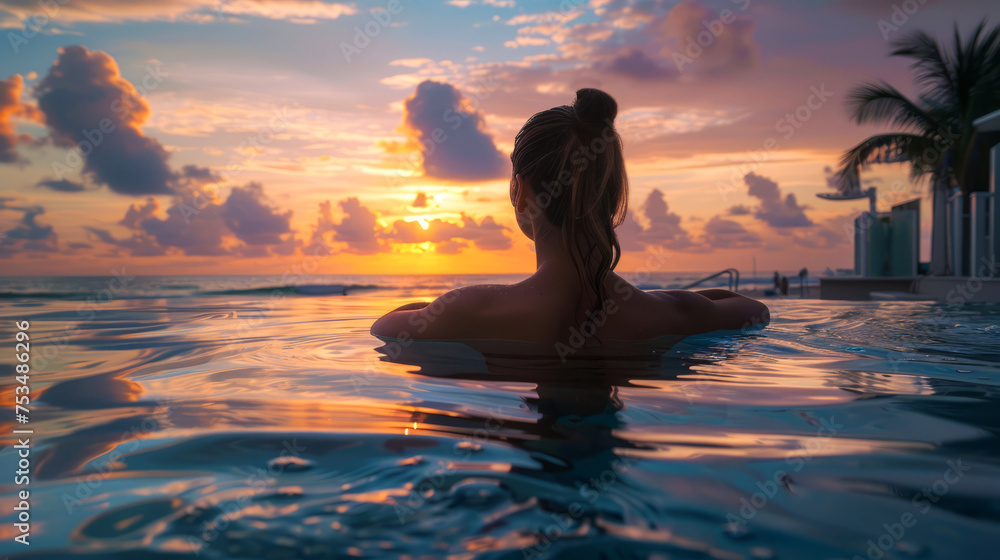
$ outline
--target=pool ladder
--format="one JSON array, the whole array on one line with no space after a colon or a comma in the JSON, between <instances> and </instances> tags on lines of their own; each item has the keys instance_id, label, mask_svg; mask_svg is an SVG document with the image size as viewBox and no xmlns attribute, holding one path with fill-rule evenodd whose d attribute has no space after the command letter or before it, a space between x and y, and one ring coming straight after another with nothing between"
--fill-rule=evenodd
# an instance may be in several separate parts
<instances>
[{"instance_id":1,"label":"pool ladder","mask_svg":"<svg viewBox=\"0 0 1000 560\"><path fill-rule=\"evenodd\" d=\"M738 270L734 268L728 268L699 280L683 287L680 289L689 289L697 286L707 281L714 279L728 273L729 279L729 291L738 291L739 287L739 281L740 275Z\"/></svg>"}]
</instances>

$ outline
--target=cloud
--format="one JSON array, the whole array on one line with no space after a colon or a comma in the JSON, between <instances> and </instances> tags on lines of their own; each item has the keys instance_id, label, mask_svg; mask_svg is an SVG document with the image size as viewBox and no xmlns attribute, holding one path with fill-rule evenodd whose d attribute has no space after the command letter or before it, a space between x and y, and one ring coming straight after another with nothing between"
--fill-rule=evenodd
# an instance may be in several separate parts
<instances>
[{"instance_id":1,"label":"cloud","mask_svg":"<svg viewBox=\"0 0 1000 560\"><path fill-rule=\"evenodd\" d=\"M156 240L145 234L136 232L132 233L131 237L120 239L115 238L111 233L104 229L91 226L84 226L83 229L89 233L100 242L106 244L115 246L117 248L123 249L131 256L161 256L167 254L166 249L158 244Z\"/></svg>"},{"instance_id":2,"label":"cloud","mask_svg":"<svg viewBox=\"0 0 1000 560\"><path fill-rule=\"evenodd\" d=\"M361 204L358 198L351 197L337 202L344 215L340 222L332 225L331 229L334 233L332 240L346 244L345 252L360 254L373 254L390 251L389 246L382 241L379 234L381 228L376 214Z\"/></svg>"},{"instance_id":3,"label":"cloud","mask_svg":"<svg viewBox=\"0 0 1000 560\"><path fill-rule=\"evenodd\" d=\"M88 231L98 238L99 241L107 244L116 245L119 243L118 241L111 233L104 229L91 226L84 226L84 230Z\"/></svg>"},{"instance_id":4,"label":"cloud","mask_svg":"<svg viewBox=\"0 0 1000 560\"><path fill-rule=\"evenodd\" d=\"M630 211L622 225L617 230L623 251L639 251L644 250L646 246L654 246L663 247L679 250L692 247L693 243L689 234L681 225L681 217L675 213L671 212L663 194L659 189L655 189L648 194L639 211L646 221L645 227L636 220L634 214Z\"/></svg>"},{"instance_id":5,"label":"cloud","mask_svg":"<svg viewBox=\"0 0 1000 560\"><path fill-rule=\"evenodd\" d=\"M716 75L758 66L760 61L759 46L753 38L756 23L741 10L749 5L738 2L719 12L696 1L653 0L642 2L627 0L611 0L592 4L599 21L568 25L583 12L579 10L568 10L563 14L522 14L511 19L507 24L520 25L517 38L509 47L535 43L531 39L553 40L557 45L564 61L579 61L578 68L589 68L603 74L610 73L642 81L661 80L674 80L683 73L698 75Z\"/></svg>"},{"instance_id":6,"label":"cloud","mask_svg":"<svg viewBox=\"0 0 1000 560\"><path fill-rule=\"evenodd\" d=\"M205 185L203 184L223 182L223 178L217 173L208 168L200 167L196 165L185 165L182 169L180 175L184 178L196 184Z\"/></svg>"},{"instance_id":7,"label":"cloud","mask_svg":"<svg viewBox=\"0 0 1000 560\"><path fill-rule=\"evenodd\" d=\"M20 101L24 83L22 76L18 74L14 74L4 80L0 80L0 163L17 163L23 161L16 152L16 146L20 143L31 140L26 135L18 136L13 121L14 116L27 116L31 114L31 109Z\"/></svg>"},{"instance_id":8,"label":"cloud","mask_svg":"<svg viewBox=\"0 0 1000 560\"><path fill-rule=\"evenodd\" d=\"M505 41L504 46L508 48L517 48L525 46L545 46L552 42L548 39L540 37L532 37L523 35L519 35L513 40Z\"/></svg>"},{"instance_id":9,"label":"cloud","mask_svg":"<svg viewBox=\"0 0 1000 560\"><path fill-rule=\"evenodd\" d=\"M94 238L137 256L161 255L175 250L190 256L219 256L226 255L259 256L293 254L300 246L290 225L292 212L279 210L267 199L262 185L253 182L241 187L233 187L223 202L204 186L222 181L218 173L196 165L186 165L176 172L167 165L168 154L159 142L144 135L140 127L150 116L150 108L133 85L122 78L116 62L105 53L74 46L63 48L48 74L35 88L40 110L56 144L62 146L77 146L76 152L83 156L85 170L95 182L107 185L115 192L133 195L174 194L173 202L164 219L159 216L160 204L150 196L144 204L131 204L119 224L130 231L131 237L119 239L109 231L98 228L85 228ZM40 181L39 186L62 192L78 192L84 189L82 185L62 179ZM151 65L147 71L157 72Z\"/></svg>"},{"instance_id":10,"label":"cloud","mask_svg":"<svg viewBox=\"0 0 1000 560\"><path fill-rule=\"evenodd\" d=\"M640 81L664 79L674 79L679 75L676 66L666 64L648 54L638 47L634 46L627 46L622 51L602 60L597 61L594 65L595 70L631 77Z\"/></svg>"},{"instance_id":11,"label":"cloud","mask_svg":"<svg viewBox=\"0 0 1000 560\"><path fill-rule=\"evenodd\" d=\"M334 20L343 16L357 14L359 9L353 4L312 0L220 0L209 4L224 13L241 16L249 16L307 24L314 23L320 20Z\"/></svg>"},{"instance_id":12,"label":"cloud","mask_svg":"<svg viewBox=\"0 0 1000 560\"><path fill-rule=\"evenodd\" d=\"M212 203L194 213L180 205L171 206L166 212L167 218L149 217L138 224L137 233L141 236L149 236L159 247L179 249L184 254L190 256L218 256L231 254L225 245L225 238L228 232L225 222L221 216L221 205Z\"/></svg>"},{"instance_id":13,"label":"cloud","mask_svg":"<svg viewBox=\"0 0 1000 560\"><path fill-rule=\"evenodd\" d=\"M778 142L774 151L795 150L838 153L857 139L857 127L844 119L839 107L845 94L857 83L863 57L843 58L833 46L843 46L844 33L856 39L869 36L853 28L828 24L829 10L802 11L790 6L743 2L708 2L720 12L706 21L695 19L697 4L685 18L674 0L615 0L581 4L575 11L545 10L532 4L519 6L539 13L520 13L504 21L522 35L548 37L553 43L542 51L508 61L480 60L460 66L446 60L383 79L382 84L410 87L426 79L446 80L466 90L485 74L504 87L488 100L490 123L496 138L510 138L527 115L524 107L544 108L568 102L578 87L600 87L618 98L621 117L652 109L658 113L636 121L649 124L639 141L621 126L631 164L726 154L743 159L773 136ZM633 57L637 63L649 58L668 70L677 68L672 54L686 52L688 37L696 42L701 31L711 34L709 51L684 64L678 78L651 78L640 63L625 73L611 72ZM836 92L788 142L785 130L776 130L776 122L810 101L812 86ZM775 39L774 30L789 26L807 25L811 32ZM708 28L719 29L713 22L724 14L728 22L717 39ZM770 56L762 57L762 36L766 37ZM675 26L665 24L674 10ZM745 170L733 179L739 184Z\"/></svg>"},{"instance_id":14,"label":"cloud","mask_svg":"<svg viewBox=\"0 0 1000 560\"><path fill-rule=\"evenodd\" d=\"M49 179L37 182L36 187L46 188L58 192L80 192L85 190L85 186L82 184L63 179Z\"/></svg>"},{"instance_id":15,"label":"cloud","mask_svg":"<svg viewBox=\"0 0 1000 560\"><path fill-rule=\"evenodd\" d=\"M17 143L16 130L12 120L13 116L19 112L21 91L23 87L23 79L18 73L0 82L0 163L9 163L19 161L19 157L15 149Z\"/></svg>"},{"instance_id":16,"label":"cloud","mask_svg":"<svg viewBox=\"0 0 1000 560\"><path fill-rule=\"evenodd\" d=\"M418 85L415 92L404 101L404 112L402 130L409 138L408 146L421 150L423 172L426 177L457 181L483 181L502 177L509 172L509 161L496 147L493 140L487 132L484 118L458 90L450 84L426 80Z\"/></svg>"},{"instance_id":17,"label":"cloud","mask_svg":"<svg viewBox=\"0 0 1000 560\"><path fill-rule=\"evenodd\" d=\"M159 202L154 197L148 197L144 205L131 204L125 215L119 224L131 229L139 229L143 221L152 218L160 208Z\"/></svg>"},{"instance_id":18,"label":"cloud","mask_svg":"<svg viewBox=\"0 0 1000 560\"><path fill-rule=\"evenodd\" d=\"M425 192L418 192L415 197L414 201L410 205L411 207L416 208L424 208L428 206L428 198Z\"/></svg>"},{"instance_id":19,"label":"cloud","mask_svg":"<svg viewBox=\"0 0 1000 560\"><path fill-rule=\"evenodd\" d=\"M763 244L762 239L757 233L748 230L737 221L726 219L716 215L707 222L704 227L705 242L711 247L721 249L748 248L759 247Z\"/></svg>"},{"instance_id":20,"label":"cloud","mask_svg":"<svg viewBox=\"0 0 1000 560\"><path fill-rule=\"evenodd\" d=\"M267 201L259 184L251 183L245 186L233 188L224 202L211 201L194 208L185 198L177 200L167 212L167 218L148 217L138 222L138 228L154 238L160 246L178 248L188 255L215 255L236 254L246 256L264 256L270 254L289 254L295 250L294 232L290 228L291 211L281 213ZM140 215L149 208L148 201L147 206L136 210ZM243 243L231 242L231 237Z\"/></svg>"},{"instance_id":21,"label":"cloud","mask_svg":"<svg viewBox=\"0 0 1000 560\"><path fill-rule=\"evenodd\" d=\"M35 218L39 215L45 212L43 207L38 206L33 208L23 209L23 215L19 226L6 232L6 237L13 239L22 239L32 241L38 241L47 239L53 234L53 228L51 225L47 226L43 226L36 223Z\"/></svg>"},{"instance_id":22,"label":"cloud","mask_svg":"<svg viewBox=\"0 0 1000 560\"><path fill-rule=\"evenodd\" d=\"M816 223L805 214L806 207L798 204L794 194L789 193L783 197L778 184L768 178L751 172L744 176L744 181L748 187L748 194L761 202L756 208L750 208L744 205L731 206L727 212L731 217L751 214L775 230L783 239L777 246L783 246L789 241L799 246L811 249L830 249L848 240L843 230L845 225L853 223L853 215L845 215L829 219L821 224ZM706 241L716 247L726 247L735 248L759 246L760 238L743 237L737 227L743 229L743 225L731 220L724 220L716 216L706 226L705 235ZM756 233L746 232L756 237Z\"/></svg>"},{"instance_id":23,"label":"cloud","mask_svg":"<svg viewBox=\"0 0 1000 560\"><path fill-rule=\"evenodd\" d=\"M650 22L648 31L655 30L667 37L668 45L661 49L661 54L672 59L679 70L684 71L691 69L705 73L715 74L744 69L758 65L760 60L759 48L753 37L756 25L751 17L738 13L741 4L737 3L723 12L717 12L708 6L692 0L683 0L670 9L665 18L657 18Z\"/></svg>"},{"instance_id":24,"label":"cloud","mask_svg":"<svg viewBox=\"0 0 1000 560\"><path fill-rule=\"evenodd\" d=\"M474 5L484 5L502 8L514 8L517 3L513 0L447 0L445 4L461 8L465 8Z\"/></svg>"},{"instance_id":25,"label":"cloud","mask_svg":"<svg viewBox=\"0 0 1000 560\"><path fill-rule=\"evenodd\" d=\"M643 213L649 223L649 227L646 231L648 237L659 239L667 239L678 240L687 238L687 234L680 224L680 216L670 211L668 205L662 192L658 189L654 189L647 197L643 205Z\"/></svg>"},{"instance_id":26,"label":"cloud","mask_svg":"<svg viewBox=\"0 0 1000 560\"><path fill-rule=\"evenodd\" d=\"M17 226L4 232L0 242L0 257L4 258L26 253L50 253L59 251L58 237L55 232L53 226L39 224L35 218L45 213L45 208L36 205L30 206L18 204L11 198L0 198L0 211L12 211L22 213Z\"/></svg>"},{"instance_id":27,"label":"cloud","mask_svg":"<svg viewBox=\"0 0 1000 560\"><path fill-rule=\"evenodd\" d=\"M163 218L159 216L161 208L157 199L150 197L142 204L131 204L118 224L130 231L130 237L118 238L107 230L91 227L84 228L101 242L123 249L133 256L146 256L161 255L174 251L190 256L217 256L232 255L250 257L293 254L299 246L291 226L292 211L279 211L269 202L259 184L250 183L242 187L234 187L224 201L195 187L176 197Z\"/></svg>"},{"instance_id":28,"label":"cloud","mask_svg":"<svg viewBox=\"0 0 1000 560\"><path fill-rule=\"evenodd\" d=\"M134 86L122 77L117 64L111 56L101 51L91 51L81 46L60 47L58 58L45 77L36 85L34 90L40 109L57 145L76 148L65 161L72 164L71 154L78 151L85 161L84 168L96 183L107 185L114 192L132 195L164 194L172 192L171 183L179 177L167 165L168 153L158 141L145 136L141 128L150 115L150 108ZM163 78L151 65L149 69L154 82ZM70 165L56 164L60 172L70 170Z\"/></svg>"},{"instance_id":29,"label":"cloud","mask_svg":"<svg viewBox=\"0 0 1000 560\"><path fill-rule=\"evenodd\" d=\"M324 237L327 232L332 231L336 224L333 219L331 202L328 200L319 203L319 214L317 219L317 223L313 226L313 231L310 237L310 247L329 247Z\"/></svg>"},{"instance_id":30,"label":"cloud","mask_svg":"<svg viewBox=\"0 0 1000 560\"><path fill-rule=\"evenodd\" d=\"M835 191L840 191L840 186L837 175L837 171L833 168L827 164L823 169L825 179L825 183L828 188Z\"/></svg>"},{"instance_id":31,"label":"cloud","mask_svg":"<svg viewBox=\"0 0 1000 560\"><path fill-rule=\"evenodd\" d=\"M428 220L425 227L416 221L396 220L389 232L385 234L385 238L395 243L420 243L429 242L437 244L449 244L471 242L480 250L506 250L512 246L511 240L503 232L508 229L495 222L492 216L487 216L478 221L462 213L458 222L436 219ZM459 248L454 245L447 245L446 248Z\"/></svg>"},{"instance_id":32,"label":"cloud","mask_svg":"<svg viewBox=\"0 0 1000 560\"><path fill-rule=\"evenodd\" d=\"M60 1L57 9L40 11L38 0L0 0L0 9L10 12L20 21L39 13L46 14L59 22L65 23L80 22L119 22L123 21L180 20L198 23L216 22L220 17L243 16L256 17L307 24L322 20L332 20L344 16L359 13L354 3L346 3L310 0L157 0L138 2L131 0L82 0Z\"/></svg>"},{"instance_id":33,"label":"cloud","mask_svg":"<svg viewBox=\"0 0 1000 560\"><path fill-rule=\"evenodd\" d=\"M744 176L744 181L748 187L748 195L760 199L760 204L754 213L755 217L765 222L772 227L781 228L810 227L814 224L804 213L805 207L798 204L795 195L790 193L783 198L777 182L751 172Z\"/></svg>"},{"instance_id":34,"label":"cloud","mask_svg":"<svg viewBox=\"0 0 1000 560\"><path fill-rule=\"evenodd\" d=\"M446 254L455 254L459 253L464 249L469 247L468 243L462 241L451 240L442 242L435 246L435 250L437 253Z\"/></svg>"},{"instance_id":35,"label":"cloud","mask_svg":"<svg viewBox=\"0 0 1000 560\"><path fill-rule=\"evenodd\" d=\"M332 241L343 244L343 252L365 255L390 252L393 244L415 244L432 243L435 251L441 253L456 253L473 245L482 250L507 250L513 245L504 232L509 229L497 223L492 216L486 216L478 220L463 213L454 221L440 218L408 221L401 219L395 221L388 227L382 225L377 214L362 204L358 198L351 197L337 202L343 214L340 222L334 222L329 201L320 204L320 214L313 232L313 243L326 244L325 233L332 232Z\"/></svg>"},{"instance_id":36,"label":"cloud","mask_svg":"<svg viewBox=\"0 0 1000 560\"><path fill-rule=\"evenodd\" d=\"M228 228L239 239L248 245L282 245L292 232L290 224L292 211L280 213L270 205L263 192L263 187L257 183L250 183L246 186L232 189L219 214Z\"/></svg>"}]
</instances>

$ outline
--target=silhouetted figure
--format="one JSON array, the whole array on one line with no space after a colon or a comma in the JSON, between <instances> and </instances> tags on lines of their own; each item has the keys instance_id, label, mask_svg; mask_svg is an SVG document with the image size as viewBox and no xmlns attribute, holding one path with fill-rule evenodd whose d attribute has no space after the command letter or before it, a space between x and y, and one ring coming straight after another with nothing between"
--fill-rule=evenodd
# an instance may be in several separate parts
<instances>
[{"instance_id":1,"label":"silhouetted figure","mask_svg":"<svg viewBox=\"0 0 1000 560\"><path fill-rule=\"evenodd\" d=\"M780 276L778 271L774 271L773 282L773 286L776 291L779 290L780 286Z\"/></svg>"},{"instance_id":2,"label":"silhouetted figure","mask_svg":"<svg viewBox=\"0 0 1000 560\"><path fill-rule=\"evenodd\" d=\"M622 253L615 229L625 219L628 185L621 138L612 125L619 109L615 100L603 91L586 88L578 90L573 105L562 105L533 114L515 136L511 158L509 198L518 228L535 246L536 272L527 279L512 285L466 286L445 294L433 302L412 302L384 315L373 324L370 333L383 338L450 340L498 340L539 343L565 356L564 350L605 347L609 341L640 341L666 336L685 336L769 321L766 304L724 289L682 290L640 290L614 272Z\"/></svg>"},{"instance_id":3,"label":"silhouetted figure","mask_svg":"<svg viewBox=\"0 0 1000 560\"><path fill-rule=\"evenodd\" d=\"M798 274L800 281L800 297L804 297L806 296L808 277L808 269L805 267L803 267Z\"/></svg>"},{"instance_id":4,"label":"silhouetted figure","mask_svg":"<svg viewBox=\"0 0 1000 560\"><path fill-rule=\"evenodd\" d=\"M789 287L789 282L787 276L782 276L780 282L780 293L786 296L788 295Z\"/></svg>"}]
</instances>

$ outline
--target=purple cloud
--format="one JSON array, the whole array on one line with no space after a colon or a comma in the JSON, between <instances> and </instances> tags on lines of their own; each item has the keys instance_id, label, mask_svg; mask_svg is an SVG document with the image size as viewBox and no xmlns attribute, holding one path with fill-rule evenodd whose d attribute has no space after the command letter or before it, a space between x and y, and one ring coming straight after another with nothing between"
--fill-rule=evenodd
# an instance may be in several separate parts
<instances>
[{"instance_id":1,"label":"purple cloud","mask_svg":"<svg viewBox=\"0 0 1000 560\"><path fill-rule=\"evenodd\" d=\"M412 142L421 146L423 171L426 176L441 179L460 181L483 181L502 177L509 172L509 161L496 147L487 131L483 115L477 111L468 110L466 101L460 92L450 84L427 80L419 84L415 92L404 101L404 127Z\"/></svg>"},{"instance_id":2,"label":"purple cloud","mask_svg":"<svg viewBox=\"0 0 1000 560\"><path fill-rule=\"evenodd\" d=\"M167 165L169 154L157 140L145 136L141 128L150 115L150 107L133 85L122 77L117 64L111 56L101 51L91 51L82 46L69 46L60 48L58 57L48 73L33 89L38 102L38 107L57 145L76 149L55 166L62 174L72 170L77 157L82 158L84 169L96 183L106 185L114 192L131 195L164 194L172 192L171 184L178 176ZM152 65L149 70L156 83L164 77Z\"/></svg>"},{"instance_id":3,"label":"purple cloud","mask_svg":"<svg viewBox=\"0 0 1000 560\"><path fill-rule=\"evenodd\" d=\"M760 204L755 213L755 217L767 223L772 227L781 228L810 227L814 224L804 213L805 207L798 204L795 195L790 193L783 197L779 187L774 181L751 172L744 176L744 181L748 187L748 194L760 200Z\"/></svg>"}]
</instances>

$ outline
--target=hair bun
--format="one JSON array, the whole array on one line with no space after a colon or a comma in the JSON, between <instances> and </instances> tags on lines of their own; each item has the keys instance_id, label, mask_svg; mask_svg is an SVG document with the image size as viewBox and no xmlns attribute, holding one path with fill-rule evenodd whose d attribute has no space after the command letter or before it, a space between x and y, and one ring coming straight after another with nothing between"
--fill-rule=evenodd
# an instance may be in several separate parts
<instances>
[{"instance_id":1,"label":"hair bun","mask_svg":"<svg viewBox=\"0 0 1000 560\"><path fill-rule=\"evenodd\" d=\"M587 125L598 126L610 125L617 116L617 103L611 96L601 90L593 88L584 88L577 91L573 107L576 114L580 121Z\"/></svg>"}]
</instances>

